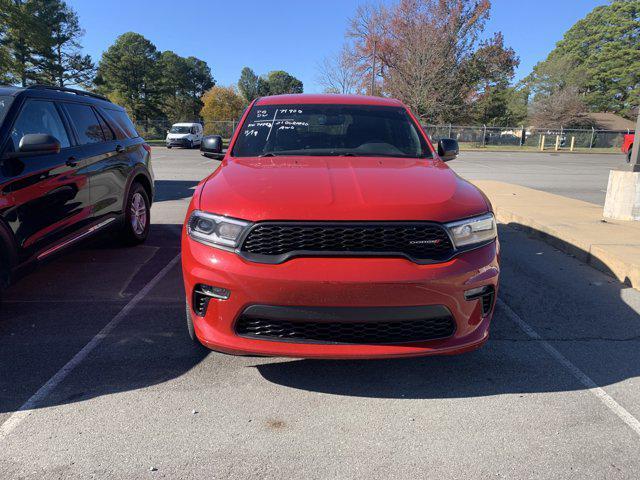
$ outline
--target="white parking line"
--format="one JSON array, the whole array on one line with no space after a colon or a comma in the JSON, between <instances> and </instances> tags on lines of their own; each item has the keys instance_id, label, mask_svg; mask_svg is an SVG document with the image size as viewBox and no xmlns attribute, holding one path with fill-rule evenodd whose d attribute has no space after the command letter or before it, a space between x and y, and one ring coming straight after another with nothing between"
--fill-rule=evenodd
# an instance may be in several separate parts
<instances>
[{"instance_id":1,"label":"white parking line","mask_svg":"<svg viewBox=\"0 0 640 480\"><path fill-rule=\"evenodd\" d=\"M589 377L544 339L527 323L502 300L498 299L497 304L513 322L517 324L524 333L530 338L539 342L546 352L565 368L602 403L634 431L640 437L640 421L619 404Z\"/></svg>"},{"instance_id":2,"label":"white parking line","mask_svg":"<svg viewBox=\"0 0 640 480\"><path fill-rule=\"evenodd\" d=\"M177 255L131 299L109 323L97 334L66 364L0 426L0 440L10 434L24 419L28 417L36 407L75 369L110 333L127 315L175 265L178 261L181 255Z\"/></svg>"}]
</instances>

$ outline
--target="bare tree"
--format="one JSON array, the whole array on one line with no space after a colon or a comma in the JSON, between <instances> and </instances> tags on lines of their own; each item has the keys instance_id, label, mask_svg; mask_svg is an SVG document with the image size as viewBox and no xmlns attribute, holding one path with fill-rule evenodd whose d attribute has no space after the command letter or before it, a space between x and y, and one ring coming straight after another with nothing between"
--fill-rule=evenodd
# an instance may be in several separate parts
<instances>
[{"instance_id":1,"label":"bare tree","mask_svg":"<svg viewBox=\"0 0 640 480\"><path fill-rule=\"evenodd\" d=\"M480 33L488 16L490 5L489 0L401 0L391 7L368 5L358 8L348 31L348 36L354 43L355 57L362 79L371 78L371 59L374 43L377 48L377 60L382 70L373 74L382 78L382 86L376 89L402 100L418 113L435 121L448 121L457 117L464 108L474 84L466 78L467 72L466 67L472 56Z\"/></svg>"},{"instance_id":2,"label":"bare tree","mask_svg":"<svg viewBox=\"0 0 640 480\"><path fill-rule=\"evenodd\" d=\"M533 125L537 127L552 128L561 128L559 127L571 128L590 127L595 126L595 122L587 114L588 109L585 103L584 98L576 87L570 86L565 86L555 91L548 95L538 96L531 105L530 119Z\"/></svg>"},{"instance_id":3,"label":"bare tree","mask_svg":"<svg viewBox=\"0 0 640 480\"><path fill-rule=\"evenodd\" d=\"M360 75L358 71L354 53L349 46L345 44L340 52L330 57L326 57L318 67L318 75L317 80L319 84L323 86L326 93L351 94L360 92Z\"/></svg>"},{"instance_id":4,"label":"bare tree","mask_svg":"<svg viewBox=\"0 0 640 480\"><path fill-rule=\"evenodd\" d=\"M379 86L384 66L379 53L381 46L380 42L386 39L389 11L384 5L376 7L369 4L365 4L358 7L347 32L347 36L353 43L351 50L351 61L358 80L358 88L361 92L370 90L369 84L373 84L375 92L383 94L384 88ZM376 66L374 72L374 53Z\"/></svg>"}]
</instances>

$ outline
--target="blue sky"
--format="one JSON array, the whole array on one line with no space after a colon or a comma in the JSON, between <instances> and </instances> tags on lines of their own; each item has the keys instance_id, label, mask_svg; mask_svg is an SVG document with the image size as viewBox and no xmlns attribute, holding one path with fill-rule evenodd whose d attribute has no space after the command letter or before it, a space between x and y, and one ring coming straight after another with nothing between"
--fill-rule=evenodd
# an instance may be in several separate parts
<instances>
[{"instance_id":1,"label":"blue sky","mask_svg":"<svg viewBox=\"0 0 640 480\"><path fill-rule=\"evenodd\" d=\"M366 0L249 0L223 1L187 0L183 1L147 0L111 0L99 2L92 0L66 0L79 14L81 24L86 31L83 43L86 51L97 61L118 35L128 31L138 32L153 42L159 50L172 50L183 56L193 55L207 61L218 84L225 85L236 83L241 69L249 65L256 73L261 74L278 69L286 70L303 81L306 92L318 92L322 89L316 83L318 63L326 56L338 51L343 41L345 29L357 6ZM605 0L492 0L492 12L485 33L489 35L496 31L502 31L507 45L515 49L521 61L516 78L525 77L537 62L544 59L566 30L595 7L609 3Z\"/></svg>"}]
</instances>

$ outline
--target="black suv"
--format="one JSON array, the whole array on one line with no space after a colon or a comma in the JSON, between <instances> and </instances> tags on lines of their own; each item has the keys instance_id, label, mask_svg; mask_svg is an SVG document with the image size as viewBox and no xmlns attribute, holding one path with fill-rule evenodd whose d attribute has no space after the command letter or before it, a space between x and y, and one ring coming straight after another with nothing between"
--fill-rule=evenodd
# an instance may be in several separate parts
<instances>
[{"instance_id":1,"label":"black suv","mask_svg":"<svg viewBox=\"0 0 640 480\"><path fill-rule=\"evenodd\" d=\"M97 95L72 89L41 86L33 86L25 88L0 87L0 292L20 265L44 259L68 246L104 230L117 228L124 243L133 244L144 242L148 234L150 222L150 208L154 190L150 148L138 134L124 109Z\"/></svg>"}]
</instances>

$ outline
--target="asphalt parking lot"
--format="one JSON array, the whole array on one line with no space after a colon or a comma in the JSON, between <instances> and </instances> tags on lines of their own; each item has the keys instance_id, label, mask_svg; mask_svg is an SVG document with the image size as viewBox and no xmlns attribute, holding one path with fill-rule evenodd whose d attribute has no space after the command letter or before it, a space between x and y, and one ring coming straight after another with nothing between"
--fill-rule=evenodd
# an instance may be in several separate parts
<instances>
[{"instance_id":1,"label":"asphalt parking lot","mask_svg":"<svg viewBox=\"0 0 640 480\"><path fill-rule=\"evenodd\" d=\"M623 165L625 161L622 153L606 154L572 153L572 154L551 152L545 153L464 151L457 160L450 163L453 168L465 177L481 180L493 180L511 183L604 206L610 169Z\"/></svg>"},{"instance_id":2,"label":"asphalt parking lot","mask_svg":"<svg viewBox=\"0 0 640 480\"><path fill-rule=\"evenodd\" d=\"M589 478L638 479L640 468L640 293L520 232L501 226L502 258L501 290L490 341L481 350L460 356L376 361L320 361L229 356L194 348L187 337L184 316L184 295L178 254L180 229L193 187L218 165L197 152L153 147L157 194L149 243L136 248L116 248L107 237L75 249L24 276L9 291L0 312L0 478L225 478L383 478L531 478L548 479ZM554 156L567 190L598 189L600 163L588 181L572 174L577 157ZM482 157L464 154L452 165L465 176L482 178Z\"/></svg>"}]
</instances>

